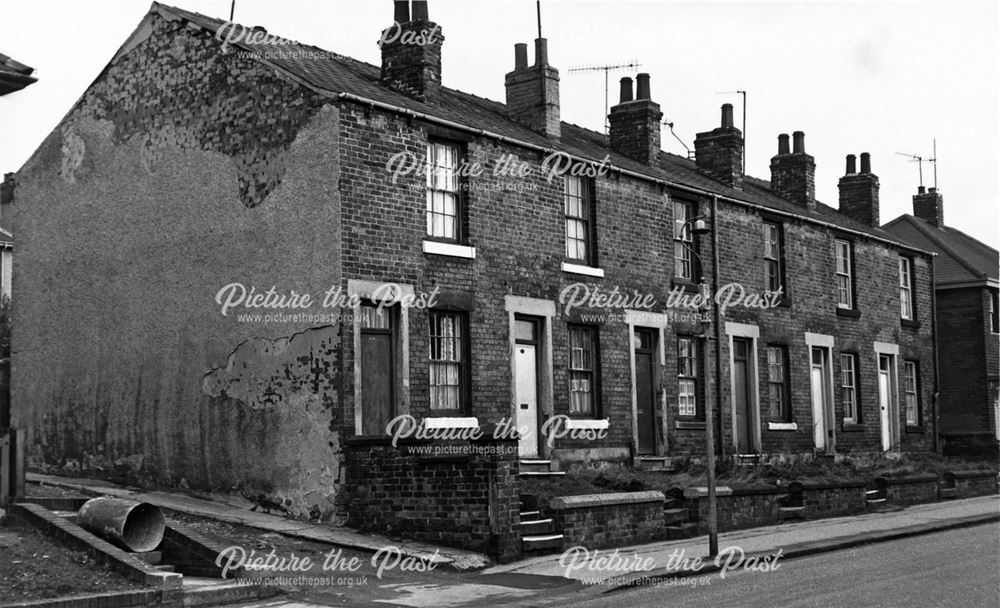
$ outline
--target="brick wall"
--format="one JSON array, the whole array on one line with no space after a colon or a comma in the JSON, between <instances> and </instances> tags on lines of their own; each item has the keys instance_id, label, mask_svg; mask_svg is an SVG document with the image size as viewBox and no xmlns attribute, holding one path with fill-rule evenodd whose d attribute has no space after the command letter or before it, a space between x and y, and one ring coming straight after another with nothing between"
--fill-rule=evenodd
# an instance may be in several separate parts
<instances>
[{"instance_id":1,"label":"brick wall","mask_svg":"<svg viewBox=\"0 0 1000 608\"><path fill-rule=\"evenodd\" d=\"M388 438L354 438L347 441L345 482L340 498L347 512L347 523L358 530L407 538L488 553L501 561L509 561L520 556L520 515L516 452L516 443L508 441L444 442L426 442L400 441L397 448L391 445ZM435 447L449 451L436 454L423 451Z\"/></svg>"},{"instance_id":2,"label":"brick wall","mask_svg":"<svg viewBox=\"0 0 1000 608\"><path fill-rule=\"evenodd\" d=\"M935 475L916 475L902 478L877 478L873 480L874 487L884 489L885 497L891 502L902 505L916 504L936 501L939 497L939 478Z\"/></svg>"},{"instance_id":3,"label":"brick wall","mask_svg":"<svg viewBox=\"0 0 1000 608\"><path fill-rule=\"evenodd\" d=\"M596 549L646 543L666 539L666 529L664 525L664 494L654 491L605 494L553 498L550 502L548 511L554 520L555 531L564 535L563 548L567 549L574 546L584 546L591 550Z\"/></svg>"},{"instance_id":4,"label":"brick wall","mask_svg":"<svg viewBox=\"0 0 1000 608\"><path fill-rule=\"evenodd\" d=\"M778 509L781 501L787 497L788 490L774 486L763 485L734 488L719 487L716 491L718 532L779 524ZM699 534L708 534L708 503L706 488L688 488L684 495L692 518L696 518Z\"/></svg>"},{"instance_id":5,"label":"brick wall","mask_svg":"<svg viewBox=\"0 0 1000 608\"><path fill-rule=\"evenodd\" d=\"M939 342L941 432L945 440L946 454L962 455L974 450L981 443L995 445L994 394L990 394L990 376L997 375L997 339L995 334L991 334L987 314L989 303L987 290L979 287L942 290L937 291L937 311Z\"/></svg>"},{"instance_id":6,"label":"brick wall","mask_svg":"<svg viewBox=\"0 0 1000 608\"><path fill-rule=\"evenodd\" d=\"M338 400L339 328L327 322L237 322L235 310L223 317L214 297L224 285L237 282L258 288L320 292L340 282L340 220L337 188L336 109L322 104L318 95L239 53L219 54L219 41L154 11L21 170L13 213L19 236L15 289L18 293L12 385L15 425L29 430L28 465L37 469L118 479L135 484L177 486L242 494L252 500L266 499L298 517L330 517L339 470Z\"/></svg>"},{"instance_id":7,"label":"brick wall","mask_svg":"<svg viewBox=\"0 0 1000 608\"><path fill-rule=\"evenodd\" d=\"M860 479L854 482L827 483L817 482L792 482L789 486L789 491L801 499L808 518L818 518L857 514L865 511L866 505L865 489L866 483Z\"/></svg>"},{"instance_id":8,"label":"brick wall","mask_svg":"<svg viewBox=\"0 0 1000 608\"><path fill-rule=\"evenodd\" d=\"M998 490L998 478L995 471L966 471L964 472L946 472L944 476L944 484L957 489L956 496L962 498L996 494Z\"/></svg>"}]
</instances>

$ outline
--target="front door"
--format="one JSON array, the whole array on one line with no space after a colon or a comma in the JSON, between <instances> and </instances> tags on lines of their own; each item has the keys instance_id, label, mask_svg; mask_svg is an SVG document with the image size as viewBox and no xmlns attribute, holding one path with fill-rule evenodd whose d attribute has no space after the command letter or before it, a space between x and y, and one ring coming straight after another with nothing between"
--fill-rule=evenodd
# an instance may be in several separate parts
<instances>
[{"instance_id":1,"label":"front door","mask_svg":"<svg viewBox=\"0 0 1000 608\"><path fill-rule=\"evenodd\" d=\"M637 329L634 336L635 353L636 411L638 431L638 453L642 455L651 455L656 454L656 409L653 373L654 352L655 340L653 331L645 329Z\"/></svg>"},{"instance_id":2,"label":"front door","mask_svg":"<svg viewBox=\"0 0 1000 608\"><path fill-rule=\"evenodd\" d=\"M378 308L372 305L361 306L361 341L360 339L362 431L363 435L380 435L386 433L386 427L394 414L394 339L391 308Z\"/></svg>"},{"instance_id":3,"label":"front door","mask_svg":"<svg viewBox=\"0 0 1000 608\"><path fill-rule=\"evenodd\" d=\"M520 457L537 457L539 453L538 393L537 380L538 321L526 319L515 319L516 336L514 366L516 393L516 425L520 434L519 453Z\"/></svg>"},{"instance_id":4,"label":"front door","mask_svg":"<svg viewBox=\"0 0 1000 608\"><path fill-rule=\"evenodd\" d=\"M814 440L815 450L827 451L830 447L828 440L830 434L829 417L829 381L827 371L827 350L820 347L812 347L811 352L811 362L810 373Z\"/></svg>"},{"instance_id":5,"label":"front door","mask_svg":"<svg viewBox=\"0 0 1000 608\"><path fill-rule=\"evenodd\" d=\"M752 431L753 420L750 382L750 356L751 348L749 339L733 338L733 373L735 417L735 427L738 453L743 454L755 453L754 442L755 437Z\"/></svg>"},{"instance_id":6,"label":"front door","mask_svg":"<svg viewBox=\"0 0 1000 608\"><path fill-rule=\"evenodd\" d=\"M892 358L887 355L879 355L879 400L882 448L884 452L893 448L893 420L892 413L894 409L894 403L892 387Z\"/></svg>"}]
</instances>

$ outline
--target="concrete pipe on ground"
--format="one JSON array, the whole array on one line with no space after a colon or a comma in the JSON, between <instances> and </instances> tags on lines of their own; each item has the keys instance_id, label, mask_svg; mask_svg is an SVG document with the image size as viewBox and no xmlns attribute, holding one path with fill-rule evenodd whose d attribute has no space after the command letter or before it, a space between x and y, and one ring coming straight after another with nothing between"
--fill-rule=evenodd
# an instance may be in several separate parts
<instances>
[{"instance_id":1,"label":"concrete pipe on ground","mask_svg":"<svg viewBox=\"0 0 1000 608\"><path fill-rule=\"evenodd\" d=\"M162 541L165 529L165 519L160 509L153 505L119 498L101 497L88 500L79 511L78 520L81 527L94 534L127 550L135 552L154 551Z\"/></svg>"}]
</instances>

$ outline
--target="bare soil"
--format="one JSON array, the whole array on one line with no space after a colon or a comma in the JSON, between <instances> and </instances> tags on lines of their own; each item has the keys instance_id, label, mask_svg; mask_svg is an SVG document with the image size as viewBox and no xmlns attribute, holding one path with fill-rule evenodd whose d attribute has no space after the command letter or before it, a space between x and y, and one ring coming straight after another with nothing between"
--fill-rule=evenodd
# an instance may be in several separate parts
<instances>
[{"instance_id":1,"label":"bare soil","mask_svg":"<svg viewBox=\"0 0 1000 608\"><path fill-rule=\"evenodd\" d=\"M73 551L35 529L21 524L6 523L0 526L0 605L24 601L81 594L133 590L142 589L141 585L95 562L83 552Z\"/></svg>"}]
</instances>

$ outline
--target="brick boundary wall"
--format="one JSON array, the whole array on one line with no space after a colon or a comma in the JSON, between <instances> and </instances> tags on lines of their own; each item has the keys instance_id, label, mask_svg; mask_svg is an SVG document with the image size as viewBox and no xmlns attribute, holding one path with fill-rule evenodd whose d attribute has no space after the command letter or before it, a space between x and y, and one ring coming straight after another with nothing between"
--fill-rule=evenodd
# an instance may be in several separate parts
<instances>
[{"instance_id":1,"label":"brick boundary wall","mask_svg":"<svg viewBox=\"0 0 1000 608\"><path fill-rule=\"evenodd\" d=\"M354 437L345 442L346 475L341 499L346 510L348 525L361 531L406 538L486 553L502 563L520 558L521 548L517 440L492 440L492 431L482 429L483 440L465 441L428 441L400 440L395 448L388 437ZM449 453L440 455L427 453L436 447Z\"/></svg>"},{"instance_id":2,"label":"brick boundary wall","mask_svg":"<svg viewBox=\"0 0 1000 608\"><path fill-rule=\"evenodd\" d=\"M896 478L876 477L873 481L873 486L883 490L887 499L891 502L901 505L909 505L934 502L940 499L939 489L940 481L936 475L930 474L914 475Z\"/></svg>"},{"instance_id":3,"label":"brick boundary wall","mask_svg":"<svg viewBox=\"0 0 1000 608\"><path fill-rule=\"evenodd\" d=\"M836 482L827 482L806 480L791 482L788 487L791 493L801 498L807 518L814 519L858 514L866 511L866 500L865 491L867 483L861 479Z\"/></svg>"},{"instance_id":4,"label":"brick boundary wall","mask_svg":"<svg viewBox=\"0 0 1000 608\"><path fill-rule=\"evenodd\" d=\"M737 487L720 486L716 488L718 528L719 532L779 524L779 508L788 494L788 489L770 485L755 486ZM685 501L693 521L697 521L699 534L708 534L708 506L707 489L702 487L688 487L684 493Z\"/></svg>"},{"instance_id":5,"label":"brick boundary wall","mask_svg":"<svg viewBox=\"0 0 1000 608\"><path fill-rule=\"evenodd\" d=\"M956 497L963 498L996 494L1000 491L997 473L993 471L962 471L952 472L944 473L944 481L946 485L956 488Z\"/></svg>"},{"instance_id":6,"label":"brick boundary wall","mask_svg":"<svg viewBox=\"0 0 1000 608\"><path fill-rule=\"evenodd\" d=\"M564 535L563 550L575 546L584 546L590 549L616 547L665 540L667 532L664 517L665 495L658 491L633 492L556 497L549 502L549 511L553 516L555 530Z\"/></svg>"}]
</instances>

